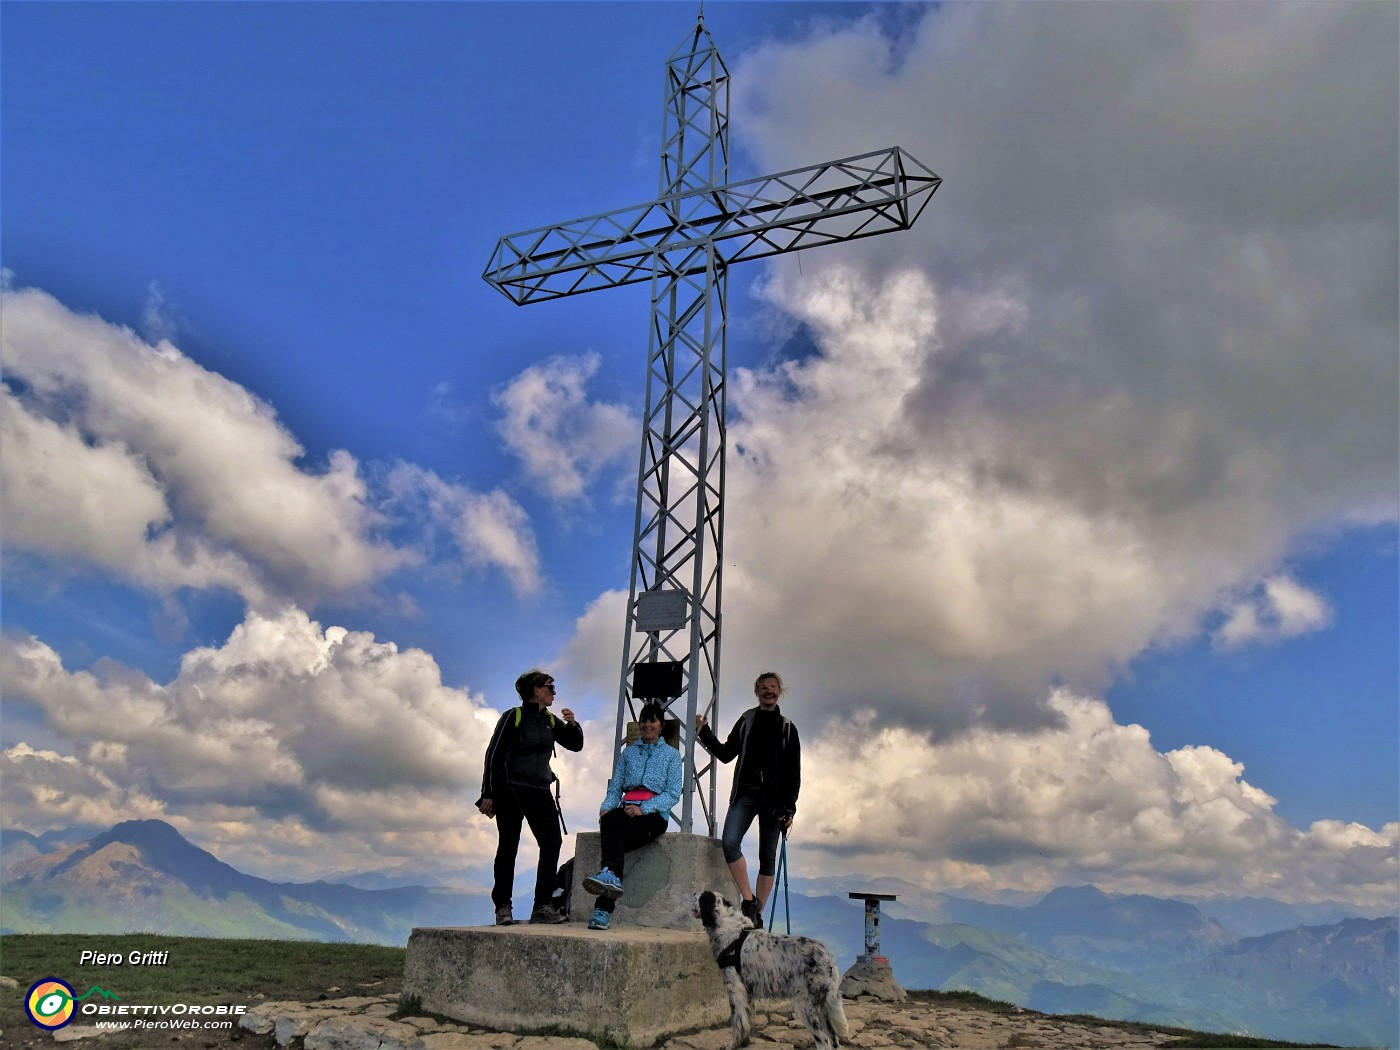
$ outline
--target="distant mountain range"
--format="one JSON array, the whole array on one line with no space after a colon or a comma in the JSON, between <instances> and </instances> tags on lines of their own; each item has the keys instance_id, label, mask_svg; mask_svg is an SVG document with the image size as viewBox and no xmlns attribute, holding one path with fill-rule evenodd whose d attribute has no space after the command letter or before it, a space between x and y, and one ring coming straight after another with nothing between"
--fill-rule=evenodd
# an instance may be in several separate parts
<instances>
[{"instance_id":1,"label":"distant mountain range","mask_svg":"<svg viewBox=\"0 0 1400 1050\"><path fill-rule=\"evenodd\" d=\"M1397 996L1397 917L1362 913L1333 902L1297 906L1261 898L1188 901L1103 893L1091 886L1061 888L1039 897L1009 896L991 903L928 890L894 880L792 879L789 893L793 930L825 940L844 966L863 950L863 905L846 897L849 888L897 894L882 910L882 949L906 988L966 989L1049 1013L1080 1013L1283 1039L1369 1046L1400 1046L1400 1000ZM275 883L237 871L159 821L127 821L104 831L77 829L37 836L0 831L0 932L129 932L404 944L414 926L481 925L492 920L484 873L427 865L365 873L338 872L312 883ZM520 873L521 889L533 880L531 873ZM780 895L776 929L784 929Z\"/></svg>"},{"instance_id":2,"label":"distant mountain range","mask_svg":"<svg viewBox=\"0 0 1400 1050\"><path fill-rule=\"evenodd\" d=\"M0 833L0 932L153 932L182 935L316 940L404 944L414 926L474 925L491 921L491 901L481 893L418 886L366 889L338 882L277 883L244 874L184 839L173 827L159 820L127 821L89 838L65 845L61 837L46 843L22 833Z\"/></svg>"},{"instance_id":3,"label":"distant mountain range","mask_svg":"<svg viewBox=\"0 0 1400 1050\"><path fill-rule=\"evenodd\" d=\"M485 863L476 867L463 869L430 860L417 860L371 871L332 870L320 874L316 881L350 885L365 889L403 888L412 886L460 890L478 894L490 892L492 877L491 857L487 857ZM531 873L528 886L533 887L533 873Z\"/></svg>"},{"instance_id":4,"label":"distant mountain range","mask_svg":"<svg viewBox=\"0 0 1400 1050\"><path fill-rule=\"evenodd\" d=\"M1090 886L1056 889L1032 904L1018 907L947 897L921 901L934 915L933 923L908 917L916 908L892 881L862 883L857 889L898 894L900 900L882 907L881 948L906 988L964 989L1047 1013L1081 1013L1243 1035L1351 1046L1400 1046L1396 917L1355 917L1325 926L1301 926L1256 937L1241 937L1189 903L1149 897L1107 895ZM863 950L863 904L840 897L809 892L791 895L793 929L823 939L842 961ZM909 899L927 898L929 892L910 886ZM783 929L784 909L779 899L776 928Z\"/></svg>"}]
</instances>

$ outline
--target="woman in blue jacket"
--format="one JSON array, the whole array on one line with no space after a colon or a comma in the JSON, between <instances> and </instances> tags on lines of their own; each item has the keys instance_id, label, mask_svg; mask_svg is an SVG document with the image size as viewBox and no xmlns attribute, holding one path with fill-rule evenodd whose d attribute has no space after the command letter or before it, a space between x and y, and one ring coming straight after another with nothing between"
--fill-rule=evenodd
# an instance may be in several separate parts
<instances>
[{"instance_id":1,"label":"woman in blue jacket","mask_svg":"<svg viewBox=\"0 0 1400 1050\"><path fill-rule=\"evenodd\" d=\"M638 721L640 738L623 750L600 809L601 871L582 880L585 891L598 895L588 929L607 930L616 900L623 895L624 854L658 838L667 828L667 814L679 802L683 787L683 760L679 751L661 739L664 723L664 710L660 704L648 703L641 710Z\"/></svg>"}]
</instances>

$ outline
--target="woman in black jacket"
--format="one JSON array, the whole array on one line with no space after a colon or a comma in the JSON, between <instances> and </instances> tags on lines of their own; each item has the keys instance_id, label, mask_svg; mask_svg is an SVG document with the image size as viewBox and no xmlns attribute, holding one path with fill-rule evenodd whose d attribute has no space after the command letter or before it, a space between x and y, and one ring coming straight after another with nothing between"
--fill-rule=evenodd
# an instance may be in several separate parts
<instances>
[{"instance_id":1,"label":"woman in black jacket","mask_svg":"<svg viewBox=\"0 0 1400 1050\"><path fill-rule=\"evenodd\" d=\"M778 702L784 690L781 678L774 672L762 672L753 684L758 705L742 714L723 743L717 739L704 715L696 714L697 737L704 748L724 764L738 756L722 838L725 858L742 899L741 909L756 927L762 925L760 915L775 881L779 835L792 825L801 784L801 751L797 728L781 712ZM751 888L741 842L756 817L760 823L759 870L755 893Z\"/></svg>"},{"instance_id":2,"label":"woman in black jacket","mask_svg":"<svg viewBox=\"0 0 1400 1050\"><path fill-rule=\"evenodd\" d=\"M549 710L557 696L553 678L547 673L535 668L517 678L516 688L523 704L504 713L498 722L485 755L481 796L475 805L485 816L496 818L499 838L494 864L493 900L496 925L512 925L512 884L522 824L527 821L540 850L530 923L558 923L567 919L551 905L562 838L557 797L550 792L551 784L557 780L549 763L556 744L576 753L583 748L583 731L569 707L562 708L558 718Z\"/></svg>"}]
</instances>

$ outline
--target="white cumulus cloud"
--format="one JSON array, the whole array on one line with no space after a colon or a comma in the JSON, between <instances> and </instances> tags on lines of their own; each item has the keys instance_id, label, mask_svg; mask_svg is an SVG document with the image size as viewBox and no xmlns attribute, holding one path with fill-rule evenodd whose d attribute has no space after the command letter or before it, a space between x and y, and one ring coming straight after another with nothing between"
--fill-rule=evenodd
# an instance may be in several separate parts
<instances>
[{"instance_id":1,"label":"white cumulus cloud","mask_svg":"<svg viewBox=\"0 0 1400 1050\"><path fill-rule=\"evenodd\" d=\"M373 485L350 451L333 450L321 471L309 469L303 449L270 407L239 385L199 365L164 338L152 345L128 329L73 312L41 290L6 288L0 358L7 379L0 391L0 479L6 550L40 556L62 571L105 573L165 596L183 588L232 590L258 609L274 609L287 602L360 599L394 572L421 564L424 534L445 529L460 560L473 567L503 571L521 593L538 586L538 557L527 513L499 489L485 493L440 479L425 469L401 464Z\"/></svg>"},{"instance_id":2,"label":"white cumulus cloud","mask_svg":"<svg viewBox=\"0 0 1400 1050\"><path fill-rule=\"evenodd\" d=\"M1013 727L1055 719L1042 700L1054 680L1097 690L1143 649L1193 636L1260 586L1254 613L1282 632L1326 626L1322 606L1270 581L1301 542L1397 514L1396 152L1396 13L1361 5L929 5L892 35L879 17L820 25L798 39L771 42L735 63L734 126L758 164L768 170L900 144L946 179L914 230L776 260L757 288L762 301L804 326L816 352L735 376L726 511L725 668L779 664L804 675L822 715L871 703L887 716L943 730L984 720ZM1327 155L1302 181L1276 178L1286 157Z\"/></svg>"},{"instance_id":3,"label":"white cumulus cloud","mask_svg":"<svg viewBox=\"0 0 1400 1050\"><path fill-rule=\"evenodd\" d=\"M71 755L62 755L50 749L36 749L23 742L0 752L0 779L5 783L7 820L23 822L31 815L41 815L37 830L47 830L51 827L105 827L128 819L162 819L166 815L164 806L157 800L129 786L124 785L91 764Z\"/></svg>"},{"instance_id":4,"label":"white cumulus cloud","mask_svg":"<svg viewBox=\"0 0 1400 1050\"><path fill-rule=\"evenodd\" d=\"M301 837L321 845L299 857L302 868L343 852L403 856L404 840L415 839L424 850L439 831L444 837L440 854L475 863L491 835L474 819L482 756L498 714L468 690L448 687L431 655L340 627L323 627L300 610L289 606L274 614L251 612L222 645L187 652L174 679L164 683L109 660L87 670L68 671L54 650L35 637L0 636L0 685L7 702L25 701L41 709L51 730L67 742L67 754L19 744L8 752L5 780L7 822L34 829L153 816L223 829L200 831L202 845L218 841L255 860L262 856L249 842Z\"/></svg>"},{"instance_id":5,"label":"white cumulus cloud","mask_svg":"<svg viewBox=\"0 0 1400 1050\"><path fill-rule=\"evenodd\" d=\"M1223 648L1236 648L1252 643L1272 643L1324 628L1332 622L1332 611L1325 598L1286 575L1275 575L1264 581L1257 593L1229 607L1225 621L1213 635L1214 644Z\"/></svg>"},{"instance_id":6,"label":"white cumulus cloud","mask_svg":"<svg viewBox=\"0 0 1400 1050\"><path fill-rule=\"evenodd\" d=\"M596 352L577 356L559 356L529 367L493 396L493 402L504 413L497 427L508 449L520 459L527 473L539 483L550 496L560 499L577 499L608 464L636 446L639 423L622 405L592 401L586 396L586 386L600 368L601 358Z\"/></svg>"},{"instance_id":7,"label":"white cumulus cloud","mask_svg":"<svg viewBox=\"0 0 1400 1050\"><path fill-rule=\"evenodd\" d=\"M306 880L333 869L366 870L429 858L436 864L478 869L495 851L495 828L475 810L486 746L499 715L478 693L445 685L437 662L423 650L403 649L363 632L319 624L297 607L271 613L250 612L223 643L186 652L175 677L166 683L109 660L71 672L52 648L36 638L0 635L0 689L6 701L36 705L64 746L39 749L20 741L2 757L7 824L32 831L150 817L167 820L222 859L258 874ZM594 827L610 768L611 718L606 725L584 723L589 745L581 755L562 752L556 762L570 831ZM517 866L523 872L534 860L528 843Z\"/></svg>"},{"instance_id":8,"label":"white cumulus cloud","mask_svg":"<svg viewBox=\"0 0 1400 1050\"><path fill-rule=\"evenodd\" d=\"M1060 716L1060 725L1016 734L984 727L943 740L883 723L873 711L833 721L804 746L804 791L791 846L808 874L880 871L931 888L954 886L1041 890L1085 881L1120 892L1264 895L1291 900L1343 899L1370 906L1394 901L1400 823L1375 830L1328 820L1299 830L1273 812L1274 798L1245 781L1243 766L1214 748L1199 746L1159 753L1142 726L1117 724L1104 702L1060 689L1048 701Z\"/></svg>"},{"instance_id":9,"label":"white cumulus cloud","mask_svg":"<svg viewBox=\"0 0 1400 1050\"><path fill-rule=\"evenodd\" d=\"M181 587L228 587L256 604L287 594L310 600L329 595L353 595L413 558L378 536L381 522L355 460L347 451L333 451L324 471L312 474L298 464L304 452L268 406L237 385L201 367L166 341L151 346L129 330L74 313L40 290L5 291L1 355L7 383L0 420L6 440L3 495L8 545L116 574L140 586L167 593Z\"/></svg>"},{"instance_id":10,"label":"white cumulus cloud","mask_svg":"<svg viewBox=\"0 0 1400 1050\"><path fill-rule=\"evenodd\" d=\"M388 485L394 505L420 519L433 530L447 534L463 563L469 566L497 568L505 573L520 594L534 593L540 582L539 554L527 512L500 488L484 494L461 484L447 481L432 471L412 464L399 463L388 474Z\"/></svg>"}]
</instances>

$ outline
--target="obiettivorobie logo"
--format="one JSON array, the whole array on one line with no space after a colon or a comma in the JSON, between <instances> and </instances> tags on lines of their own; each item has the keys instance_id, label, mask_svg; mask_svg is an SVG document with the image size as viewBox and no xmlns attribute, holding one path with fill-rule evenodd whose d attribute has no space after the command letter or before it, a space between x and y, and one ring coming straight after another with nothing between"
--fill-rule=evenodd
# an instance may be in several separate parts
<instances>
[{"instance_id":1,"label":"obiettivorobie logo","mask_svg":"<svg viewBox=\"0 0 1400 1050\"><path fill-rule=\"evenodd\" d=\"M246 1010L245 1005L195 1003L147 1004L124 1002L115 992L93 985L82 995L77 995L72 985L57 977L48 977L33 983L25 997L25 1011L32 1024L46 1031L57 1031L81 1016L100 1027L144 1028L159 1029L230 1028Z\"/></svg>"},{"instance_id":2,"label":"obiettivorobie logo","mask_svg":"<svg viewBox=\"0 0 1400 1050\"><path fill-rule=\"evenodd\" d=\"M59 978L49 977L35 982L30 988L25 1001L25 1011L31 1022L42 1029L53 1031L63 1028L71 1022L76 1012L76 1004L96 995L107 1000L120 1001L120 996L94 985L83 996L76 996L73 987Z\"/></svg>"}]
</instances>

